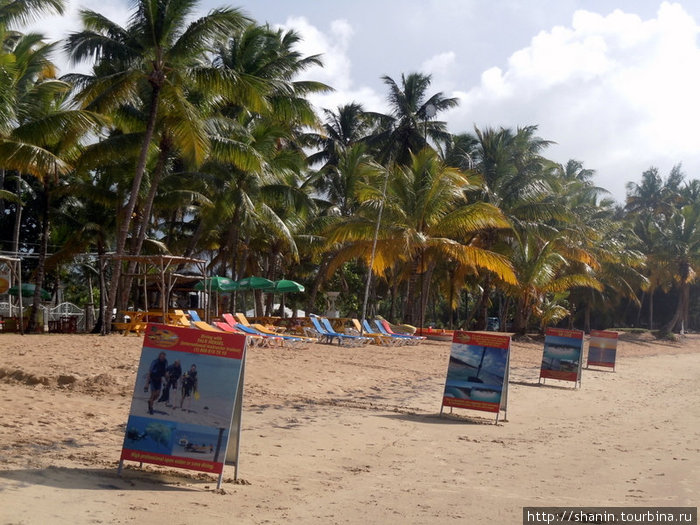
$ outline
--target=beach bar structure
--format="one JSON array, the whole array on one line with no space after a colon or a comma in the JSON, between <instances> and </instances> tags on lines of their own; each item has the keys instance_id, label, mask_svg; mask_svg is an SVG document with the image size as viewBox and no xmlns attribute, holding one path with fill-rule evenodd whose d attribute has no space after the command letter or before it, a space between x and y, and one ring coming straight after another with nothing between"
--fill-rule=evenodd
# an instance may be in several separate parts
<instances>
[{"instance_id":1,"label":"beach bar structure","mask_svg":"<svg viewBox=\"0 0 700 525\"><path fill-rule=\"evenodd\" d=\"M0 268L5 267L9 269L9 287L16 286L19 291L18 296L18 328L20 333L24 334L23 311L23 300L21 291L22 287L21 276L21 258L0 255ZM9 311L11 318L13 308L11 298L8 302L9 306Z\"/></svg>"},{"instance_id":2,"label":"beach bar structure","mask_svg":"<svg viewBox=\"0 0 700 525\"><path fill-rule=\"evenodd\" d=\"M148 300L147 287L149 279L155 282L160 294L160 303L159 307L162 312L163 320L167 317L169 306L169 299L172 291L178 280L207 279L207 261L200 259L179 256L165 255L118 255L111 253L100 256L100 277L102 284L102 289L106 291L105 282L105 273L108 265L116 260L122 263L135 263L135 270L131 273L123 272L121 277L135 277L142 281L144 289L144 309L148 311ZM102 335L106 334L108 317L105 312L105 298L103 292L100 299L100 307L103 321L102 326ZM199 275L184 275L177 273L178 268L187 265L195 266ZM209 322L209 308L207 307L206 321ZM206 280L211 284L211 279Z\"/></svg>"}]
</instances>

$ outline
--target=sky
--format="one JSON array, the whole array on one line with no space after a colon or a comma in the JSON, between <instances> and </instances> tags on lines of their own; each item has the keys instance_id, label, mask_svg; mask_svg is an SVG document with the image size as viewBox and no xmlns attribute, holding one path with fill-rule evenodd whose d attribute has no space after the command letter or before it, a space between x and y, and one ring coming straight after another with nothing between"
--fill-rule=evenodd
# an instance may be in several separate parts
<instances>
[{"instance_id":1,"label":"sky","mask_svg":"<svg viewBox=\"0 0 700 525\"><path fill-rule=\"evenodd\" d=\"M700 47L698 42L700 2L692 0L674 2L654 0L497 0L353 0L251 0L232 4L258 22L298 31L303 39L299 49L304 55L321 54L325 67L308 70L303 77L324 82L335 88L332 93L312 97L316 107L331 109L356 100L368 110L386 112L386 88L381 78L386 75L399 82L402 74L420 72L432 75L431 91L460 99L459 107L439 115L452 133L473 132L475 126L480 129L537 125L539 137L554 142L543 154L562 164L574 158L596 172L595 183L608 190L616 201L624 202L626 182L639 182L643 171L656 166L664 177L680 162L688 179L700 178L700 151L696 129L700 120ZM130 3L123 0L71 0L68 16L41 20L34 28L55 40L79 29L76 12L80 8L96 10L116 22L127 24ZM228 4L217 0L201 0L201 13ZM55 57L64 70L76 70L61 57Z\"/></svg>"}]
</instances>

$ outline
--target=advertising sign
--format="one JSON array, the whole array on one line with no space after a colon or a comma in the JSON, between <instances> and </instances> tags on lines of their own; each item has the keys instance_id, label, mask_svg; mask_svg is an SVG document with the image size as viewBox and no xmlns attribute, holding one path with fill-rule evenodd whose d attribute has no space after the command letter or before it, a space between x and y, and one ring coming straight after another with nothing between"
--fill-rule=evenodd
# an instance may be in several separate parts
<instances>
[{"instance_id":1,"label":"advertising sign","mask_svg":"<svg viewBox=\"0 0 700 525\"><path fill-rule=\"evenodd\" d=\"M459 331L454 334L443 397L442 406L462 408L496 413L498 418L499 411L507 409L507 395L509 368L510 336Z\"/></svg>"},{"instance_id":2,"label":"advertising sign","mask_svg":"<svg viewBox=\"0 0 700 525\"><path fill-rule=\"evenodd\" d=\"M617 343L619 334L617 332L605 331L591 330L587 362L587 366L596 366L607 367L615 369Z\"/></svg>"},{"instance_id":3,"label":"advertising sign","mask_svg":"<svg viewBox=\"0 0 700 525\"><path fill-rule=\"evenodd\" d=\"M233 421L235 412L240 420L240 409L246 341L245 335L219 333L150 323L146 329L133 397L122 450L120 466L124 460L129 460L212 473L222 474L227 455L227 445L232 437L238 450L238 435L231 437L231 427L237 433L240 428L240 421Z\"/></svg>"},{"instance_id":4,"label":"advertising sign","mask_svg":"<svg viewBox=\"0 0 700 525\"><path fill-rule=\"evenodd\" d=\"M540 373L540 379L547 378L569 381L580 382L582 359L583 331L552 328L546 328L544 349Z\"/></svg>"}]
</instances>

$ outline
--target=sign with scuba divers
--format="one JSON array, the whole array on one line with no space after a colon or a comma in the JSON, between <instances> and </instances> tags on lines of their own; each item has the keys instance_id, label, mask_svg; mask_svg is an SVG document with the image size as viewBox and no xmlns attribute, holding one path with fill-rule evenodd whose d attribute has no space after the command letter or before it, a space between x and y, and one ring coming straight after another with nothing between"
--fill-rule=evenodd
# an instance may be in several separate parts
<instances>
[{"instance_id":1,"label":"sign with scuba divers","mask_svg":"<svg viewBox=\"0 0 700 525\"><path fill-rule=\"evenodd\" d=\"M549 378L580 383L582 362L583 332L579 330L574 330L551 328L547 328L545 335L544 349L540 373L540 380Z\"/></svg>"},{"instance_id":2,"label":"sign with scuba divers","mask_svg":"<svg viewBox=\"0 0 700 525\"><path fill-rule=\"evenodd\" d=\"M124 460L129 460L219 474L221 483L224 463L227 459L237 464L240 421L233 421L235 415L240 420L246 343L245 335L212 332L150 323L146 329L120 462L120 471ZM227 446L231 440L235 443L235 458L227 457Z\"/></svg>"},{"instance_id":3,"label":"sign with scuba divers","mask_svg":"<svg viewBox=\"0 0 700 525\"><path fill-rule=\"evenodd\" d=\"M509 368L510 336L472 332L458 331L454 333L442 402L442 406L470 409L495 413L497 423L500 410L507 411L507 396Z\"/></svg>"},{"instance_id":4,"label":"sign with scuba divers","mask_svg":"<svg viewBox=\"0 0 700 525\"><path fill-rule=\"evenodd\" d=\"M587 367L592 366L596 366L607 367L615 369L617 343L619 334L616 332L607 331L591 330L588 353L587 363Z\"/></svg>"}]
</instances>

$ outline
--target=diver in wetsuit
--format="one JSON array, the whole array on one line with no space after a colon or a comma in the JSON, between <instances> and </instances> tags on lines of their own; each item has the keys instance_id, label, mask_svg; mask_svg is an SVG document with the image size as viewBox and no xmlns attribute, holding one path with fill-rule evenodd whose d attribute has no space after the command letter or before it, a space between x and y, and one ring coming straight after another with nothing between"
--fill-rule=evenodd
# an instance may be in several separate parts
<instances>
[{"instance_id":1,"label":"diver in wetsuit","mask_svg":"<svg viewBox=\"0 0 700 525\"><path fill-rule=\"evenodd\" d=\"M185 398L190 396L192 393L197 391L198 382L196 365L192 364L190 370L184 374L182 381L182 396L181 401L180 408L182 408Z\"/></svg>"},{"instance_id":2,"label":"diver in wetsuit","mask_svg":"<svg viewBox=\"0 0 700 525\"><path fill-rule=\"evenodd\" d=\"M158 402L169 402L170 389L176 389L178 381L182 375L182 370L179 359L173 362L174 363L166 368L165 380L165 384Z\"/></svg>"},{"instance_id":3,"label":"diver in wetsuit","mask_svg":"<svg viewBox=\"0 0 700 525\"><path fill-rule=\"evenodd\" d=\"M148 392L150 386L151 395L148 401L148 410L149 414L153 414L153 404L160 394L162 386L163 378L165 377L167 366L167 361L165 352L160 352L159 356L151 363L146 379L146 384L144 388L144 392Z\"/></svg>"}]
</instances>

